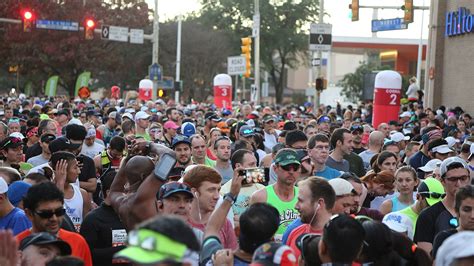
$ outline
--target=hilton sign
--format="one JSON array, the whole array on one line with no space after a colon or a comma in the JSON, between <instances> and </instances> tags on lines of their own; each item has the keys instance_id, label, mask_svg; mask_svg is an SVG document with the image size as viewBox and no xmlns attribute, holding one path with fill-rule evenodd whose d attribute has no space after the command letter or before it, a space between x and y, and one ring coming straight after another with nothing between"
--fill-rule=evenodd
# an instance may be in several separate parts
<instances>
[{"instance_id":1,"label":"hilton sign","mask_svg":"<svg viewBox=\"0 0 474 266\"><path fill-rule=\"evenodd\" d=\"M452 37L469 33L473 33L474 23L474 15L471 14L469 9L464 7L459 7L458 11L446 12L445 32L445 36Z\"/></svg>"}]
</instances>

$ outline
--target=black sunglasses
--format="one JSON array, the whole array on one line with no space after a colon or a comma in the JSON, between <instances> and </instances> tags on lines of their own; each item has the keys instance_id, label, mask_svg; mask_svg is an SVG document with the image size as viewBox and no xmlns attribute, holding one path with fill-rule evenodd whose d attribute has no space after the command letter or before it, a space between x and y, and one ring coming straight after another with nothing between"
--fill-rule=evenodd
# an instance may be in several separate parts
<instances>
[{"instance_id":1,"label":"black sunglasses","mask_svg":"<svg viewBox=\"0 0 474 266\"><path fill-rule=\"evenodd\" d=\"M435 199L444 198L445 194L444 193L442 194L435 192L420 192L419 194L423 196L427 196L427 197Z\"/></svg>"},{"instance_id":2,"label":"black sunglasses","mask_svg":"<svg viewBox=\"0 0 474 266\"><path fill-rule=\"evenodd\" d=\"M300 165L298 164L289 164L284 166L280 165L280 166L283 170L288 171L292 170L293 168L293 171L298 171L300 167Z\"/></svg>"},{"instance_id":3,"label":"black sunglasses","mask_svg":"<svg viewBox=\"0 0 474 266\"><path fill-rule=\"evenodd\" d=\"M65 215L66 211L65 209L61 207L53 211L48 210L38 211L34 211L35 214L44 219L48 219L55 215L58 217L63 216Z\"/></svg>"}]
</instances>

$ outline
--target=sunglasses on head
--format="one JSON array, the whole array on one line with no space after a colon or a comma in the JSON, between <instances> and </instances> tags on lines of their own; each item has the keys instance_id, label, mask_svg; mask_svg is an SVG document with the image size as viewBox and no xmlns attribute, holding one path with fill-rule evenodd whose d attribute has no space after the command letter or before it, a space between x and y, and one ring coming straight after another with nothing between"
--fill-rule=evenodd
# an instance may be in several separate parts
<instances>
[{"instance_id":1,"label":"sunglasses on head","mask_svg":"<svg viewBox=\"0 0 474 266\"><path fill-rule=\"evenodd\" d=\"M65 215L66 211L65 209L61 207L53 211L49 210L37 211L33 212L40 217L44 219L48 219L55 215L58 217L63 216Z\"/></svg>"},{"instance_id":2,"label":"sunglasses on head","mask_svg":"<svg viewBox=\"0 0 474 266\"><path fill-rule=\"evenodd\" d=\"M166 194L172 191L179 190L183 190L191 192L190 187L185 184L178 182L171 182L164 184L160 189L160 194L159 192L160 197L162 197Z\"/></svg>"},{"instance_id":3,"label":"sunglasses on head","mask_svg":"<svg viewBox=\"0 0 474 266\"><path fill-rule=\"evenodd\" d=\"M298 164L290 164L283 166L284 165L280 165L281 168L286 171L291 171L289 170L298 171L300 167L300 165Z\"/></svg>"},{"instance_id":4,"label":"sunglasses on head","mask_svg":"<svg viewBox=\"0 0 474 266\"><path fill-rule=\"evenodd\" d=\"M445 194L444 193L442 194L435 192L420 192L419 194L423 196L424 196L435 199L444 198Z\"/></svg>"}]
</instances>

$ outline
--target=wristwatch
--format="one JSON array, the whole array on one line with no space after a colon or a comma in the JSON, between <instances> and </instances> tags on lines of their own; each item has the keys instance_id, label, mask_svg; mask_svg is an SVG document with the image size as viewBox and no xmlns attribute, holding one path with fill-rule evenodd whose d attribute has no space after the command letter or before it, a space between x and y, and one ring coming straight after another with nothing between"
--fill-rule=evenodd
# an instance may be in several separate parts
<instances>
[{"instance_id":1,"label":"wristwatch","mask_svg":"<svg viewBox=\"0 0 474 266\"><path fill-rule=\"evenodd\" d=\"M229 192L230 193L226 193L223 198L223 199L228 201L232 204L234 204L236 201L237 200L237 196L234 196Z\"/></svg>"}]
</instances>

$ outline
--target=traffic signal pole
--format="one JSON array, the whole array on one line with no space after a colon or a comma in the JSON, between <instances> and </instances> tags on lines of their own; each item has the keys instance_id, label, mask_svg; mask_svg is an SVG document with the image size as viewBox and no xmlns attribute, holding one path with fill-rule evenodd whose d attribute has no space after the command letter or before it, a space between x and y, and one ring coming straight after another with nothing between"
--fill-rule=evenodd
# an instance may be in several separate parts
<instances>
[{"instance_id":1,"label":"traffic signal pole","mask_svg":"<svg viewBox=\"0 0 474 266\"><path fill-rule=\"evenodd\" d=\"M316 76L317 78L322 77L322 61L323 63L322 56L322 52L323 51L319 50L317 52L317 57L318 59L319 57L320 63L317 67L317 74ZM318 23L324 23L324 0L320 0L319 15ZM318 90L316 90L316 93L314 99L314 112L317 113L317 109L319 108L320 104L320 98L321 92Z\"/></svg>"},{"instance_id":2,"label":"traffic signal pole","mask_svg":"<svg viewBox=\"0 0 474 266\"><path fill-rule=\"evenodd\" d=\"M254 55L255 59L254 66L255 64L254 75L255 79L254 84L256 88L256 104L260 104L261 93L260 72L260 21L259 4L259 0L255 0L254 6L254 28L256 29L256 33L254 45L255 53Z\"/></svg>"},{"instance_id":3,"label":"traffic signal pole","mask_svg":"<svg viewBox=\"0 0 474 266\"><path fill-rule=\"evenodd\" d=\"M158 64L159 60L158 61L159 49L159 25L158 4L158 0L155 0L155 6L153 22L153 35L152 33L153 38L152 43L153 41L152 58L152 64ZM157 80L153 80L153 95L151 99L156 100L157 94L158 84Z\"/></svg>"},{"instance_id":4,"label":"traffic signal pole","mask_svg":"<svg viewBox=\"0 0 474 266\"><path fill-rule=\"evenodd\" d=\"M180 71L181 51L181 40L182 22L182 18L180 15L178 19L177 39L177 43L176 62L176 77L175 81L179 82L180 80ZM177 105L179 102L180 96L180 92L181 91L177 90L175 92L175 101Z\"/></svg>"}]
</instances>

